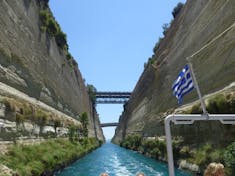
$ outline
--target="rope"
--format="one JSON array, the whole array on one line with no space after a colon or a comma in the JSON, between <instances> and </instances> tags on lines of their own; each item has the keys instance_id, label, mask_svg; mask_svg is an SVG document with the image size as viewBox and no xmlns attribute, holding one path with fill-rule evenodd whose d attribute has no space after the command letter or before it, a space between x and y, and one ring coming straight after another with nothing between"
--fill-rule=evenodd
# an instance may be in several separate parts
<instances>
[{"instance_id":1,"label":"rope","mask_svg":"<svg viewBox=\"0 0 235 176\"><path fill-rule=\"evenodd\" d=\"M234 27L235 27L235 23L234 23L229 27L227 28L221 33L215 37L208 43L205 45L200 49L194 53L190 56L185 59L190 63L190 59L192 58L208 47L210 45L221 37L230 30ZM221 71L224 66L226 62L226 57L224 61L224 62L220 69ZM212 82L211 87L211 89L214 85L215 81L215 78ZM204 104L204 100L202 98L202 100Z\"/></svg>"},{"instance_id":2,"label":"rope","mask_svg":"<svg viewBox=\"0 0 235 176\"><path fill-rule=\"evenodd\" d=\"M225 34L227 32L234 27L235 27L235 21L231 26L226 29L221 33L215 37L208 43L205 45L200 49L194 53L190 56L185 59L187 59L191 58L195 56L201 52L203 50L213 43L215 41Z\"/></svg>"}]
</instances>

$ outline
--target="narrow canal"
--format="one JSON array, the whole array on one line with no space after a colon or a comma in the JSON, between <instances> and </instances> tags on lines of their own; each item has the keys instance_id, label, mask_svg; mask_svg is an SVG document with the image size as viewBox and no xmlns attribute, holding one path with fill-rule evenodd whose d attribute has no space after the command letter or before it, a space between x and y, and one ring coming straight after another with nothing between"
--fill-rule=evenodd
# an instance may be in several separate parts
<instances>
[{"instance_id":1,"label":"narrow canal","mask_svg":"<svg viewBox=\"0 0 235 176\"><path fill-rule=\"evenodd\" d=\"M139 172L143 172L147 176L168 176L168 169L166 163L159 162L149 158L137 153L120 147L111 143L106 143L101 147L79 160L63 170L56 173L55 176L99 176L100 173L105 172L109 173L110 176L135 176ZM176 169L176 176L190 176L190 174Z\"/></svg>"}]
</instances>

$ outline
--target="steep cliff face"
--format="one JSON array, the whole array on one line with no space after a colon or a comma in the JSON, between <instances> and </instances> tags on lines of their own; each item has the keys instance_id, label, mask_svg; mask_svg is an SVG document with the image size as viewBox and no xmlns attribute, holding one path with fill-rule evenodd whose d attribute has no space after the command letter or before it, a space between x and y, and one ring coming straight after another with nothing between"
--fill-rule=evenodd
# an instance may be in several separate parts
<instances>
[{"instance_id":1,"label":"steep cliff face","mask_svg":"<svg viewBox=\"0 0 235 176\"><path fill-rule=\"evenodd\" d=\"M89 117L89 136L95 136L94 125L95 123L100 139L104 138L97 118L93 118L94 113L86 89L84 82L76 62L67 59L66 54L58 45L55 38L42 31L40 28L40 11L42 10L42 6L46 6L46 1L30 0L18 0L8 1L4 0L0 2L0 67L0 81L17 89L73 117L84 112L87 112Z\"/></svg>"},{"instance_id":2,"label":"steep cliff face","mask_svg":"<svg viewBox=\"0 0 235 176\"><path fill-rule=\"evenodd\" d=\"M119 120L120 124L117 128L113 141L117 143L129 134L135 133L139 133L146 136L164 135L164 127L163 120L169 112L171 114L178 105L176 99L172 94L171 86L180 71L187 62L186 57L193 55L191 59L203 96L204 95L220 90L235 81L235 49L235 29L234 25L235 19L235 1L231 0L220 0L216 1L198 0L188 0L179 14L172 23L164 38L160 43L153 57L153 64L146 67L139 80L128 103L126 104L124 112ZM204 126L204 133L207 128L207 135L211 130L214 135L221 133L225 129L217 123L213 130L211 125ZM184 97L184 104L192 102L198 98L195 90L193 92ZM192 132L193 128L185 128L181 126L179 129L172 132L177 136L177 130L182 135L186 135L188 131ZM199 134L195 130L191 138ZM223 32L226 31L218 38L214 38ZM210 44L201 50L200 49L207 44ZM199 50L200 52L193 54ZM218 127L218 131L214 129Z\"/></svg>"}]
</instances>

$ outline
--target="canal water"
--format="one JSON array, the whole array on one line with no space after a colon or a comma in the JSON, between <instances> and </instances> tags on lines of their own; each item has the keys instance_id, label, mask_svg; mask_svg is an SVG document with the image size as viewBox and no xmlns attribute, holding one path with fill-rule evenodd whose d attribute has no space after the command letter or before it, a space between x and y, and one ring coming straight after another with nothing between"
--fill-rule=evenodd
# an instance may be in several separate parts
<instances>
[{"instance_id":1,"label":"canal water","mask_svg":"<svg viewBox=\"0 0 235 176\"><path fill-rule=\"evenodd\" d=\"M103 172L107 172L111 176L135 176L139 172L143 172L147 176L168 176L168 168L166 164L152 159L144 156L136 152L122 148L118 146L111 143L106 143L101 147L85 156L68 167L60 171L55 174L57 176L99 176L99 174ZM190 174L186 172L180 170L176 170L176 176L190 176Z\"/></svg>"}]
</instances>

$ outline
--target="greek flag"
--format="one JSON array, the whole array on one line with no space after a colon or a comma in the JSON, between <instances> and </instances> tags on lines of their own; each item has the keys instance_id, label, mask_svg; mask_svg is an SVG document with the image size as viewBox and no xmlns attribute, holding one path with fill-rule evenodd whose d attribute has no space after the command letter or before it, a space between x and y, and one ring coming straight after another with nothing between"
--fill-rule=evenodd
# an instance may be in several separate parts
<instances>
[{"instance_id":1,"label":"greek flag","mask_svg":"<svg viewBox=\"0 0 235 176\"><path fill-rule=\"evenodd\" d=\"M178 99L178 103L180 104L182 103L182 99L184 95L190 92L194 87L192 78L190 73L190 69L188 65L187 64L179 74L177 78L173 84L172 87L173 93L176 97Z\"/></svg>"}]
</instances>

